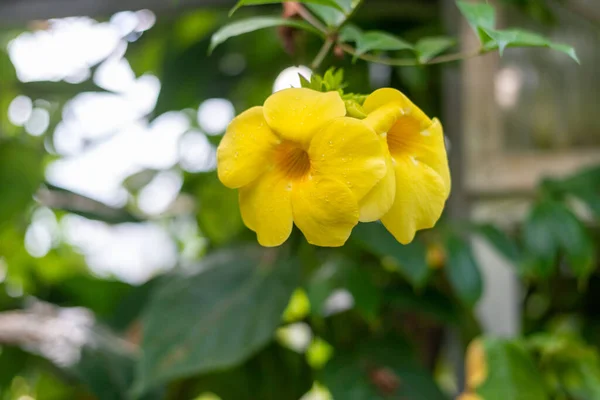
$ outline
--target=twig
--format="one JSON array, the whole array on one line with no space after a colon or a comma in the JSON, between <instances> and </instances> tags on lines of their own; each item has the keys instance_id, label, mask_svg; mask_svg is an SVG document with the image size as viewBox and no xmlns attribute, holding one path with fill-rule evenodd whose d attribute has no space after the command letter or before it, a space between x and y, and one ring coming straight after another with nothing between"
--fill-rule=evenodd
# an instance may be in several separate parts
<instances>
[{"instance_id":1,"label":"twig","mask_svg":"<svg viewBox=\"0 0 600 400\"><path fill-rule=\"evenodd\" d=\"M323 45L313 61L311 65L311 67L313 70L317 69L328 54L330 50L334 43L334 41L329 37L328 37L323 44Z\"/></svg>"}]
</instances>

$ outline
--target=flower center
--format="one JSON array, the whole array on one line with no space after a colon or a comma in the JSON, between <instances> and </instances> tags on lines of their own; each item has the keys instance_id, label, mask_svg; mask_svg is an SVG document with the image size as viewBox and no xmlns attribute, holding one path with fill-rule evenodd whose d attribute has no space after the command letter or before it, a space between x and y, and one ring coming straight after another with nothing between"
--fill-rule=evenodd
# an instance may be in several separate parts
<instances>
[{"instance_id":1,"label":"flower center","mask_svg":"<svg viewBox=\"0 0 600 400\"><path fill-rule=\"evenodd\" d=\"M286 177L294 179L300 179L307 175L310 170L310 159L306 151L294 143L289 141L283 141L277 148L275 152L275 162L278 169L285 174Z\"/></svg>"},{"instance_id":2,"label":"flower center","mask_svg":"<svg viewBox=\"0 0 600 400\"><path fill-rule=\"evenodd\" d=\"M397 155L406 151L407 144L407 140L410 140L410 137L420 133L420 124L418 120L409 116L401 116L396 122L392 128L387 132L387 142L389 150L392 155Z\"/></svg>"}]
</instances>

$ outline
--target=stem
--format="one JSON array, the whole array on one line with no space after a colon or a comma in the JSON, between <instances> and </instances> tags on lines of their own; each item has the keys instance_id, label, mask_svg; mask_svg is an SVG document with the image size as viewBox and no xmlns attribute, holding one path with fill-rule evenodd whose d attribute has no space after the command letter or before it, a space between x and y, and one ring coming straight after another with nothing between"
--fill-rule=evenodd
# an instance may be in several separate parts
<instances>
[{"instance_id":1,"label":"stem","mask_svg":"<svg viewBox=\"0 0 600 400\"><path fill-rule=\"evenodd\" d=\"M323 44L321 48L315 58L311 64L311 68L314 70L318 68L324 59L328 54L330 50L334 43L334 40L330 37L328 37Z\"/></svg>"},{"instance_id":2,"label":"stem","mask_svg":"<svg viewBox=\"0 0 600 400\"><path fill-rule=\"evenodd\" d=\"M440 56L432 59L426 63L421 63L417 60L411 59L384 59L374 55L364 54L357 55L356 50L352 46L338 42L338 46L345 52L363 60L376 63L393 66L413 66L430 65L463 60L473 58L484 53L482 49L466 53L458 53Z\"/></svg>"},{"instance_id":3,"label":"stem","mask_svg":"<svg viewBox=\"0 0 600 400\"><path fill-rule=\"evenodd\" d=\"M323 24L315 17L302 5L298 3L297 12L299 16L311 25L326 35L330 34L329 33L327 27Z\"/></svg>"}]
</instances>

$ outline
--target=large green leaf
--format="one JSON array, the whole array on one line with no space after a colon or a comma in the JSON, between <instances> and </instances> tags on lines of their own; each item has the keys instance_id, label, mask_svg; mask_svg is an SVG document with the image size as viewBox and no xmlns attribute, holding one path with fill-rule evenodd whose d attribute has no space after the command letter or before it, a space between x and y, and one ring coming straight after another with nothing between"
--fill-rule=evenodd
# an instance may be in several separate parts
<instances>
[{"instance_id":1,"label":"large green leaf","mask_svg":"<svg viewBox=\"0 0 600 400\"><path fill-rule=\"evenodd\" d=\"M386 51L413 50L413 45L396 36L393 35L386 32L378 31L370 31L360 34L356 39L356 55L358 56L373 50Z\"/></svg>"},{"instance_id":2,"label":"large green leaf","mask_svg":"<svg viewBox=\"0 0 600 400\"><path fill-rule=\"evenodd\" d=\"M449 280L456 294L461 301L469 306L473 306L480 298L483 290L482 280L479 268L472 253L471 247L467 241L453 235L448 238L446 245L448 257L448 261L445 270Z\"/></svg>"},{"instance_id":3,"label":"large green leaf","mask_svg":"<svg viewBox=\"0 0 600 400\"><path fill-rule=\"evenodd\" d=\"M143 355L139 367L137 390L141 392L157 384L176 378L223 369L238 365L268 343L280 322L282 314L299 279L299 266L295 260L281 257L278 251L253 248L224 250L210 255L192 272L178 274L165 281L154 292L143 318Z\"/></svg>"},{"instance_id":4,"label":"large green leaf","mask_svg":"<svg viewBox=\"0 0 600 400\"><path fill-rule=\"evenodd\" d=\"M284 348L276 344L271 344L244 364L234 369L202 375L194 380L193 387L194 392L188 398L192 399L203 393L213 393L225 400L297 400L310 390L313 380L310 368L304 355Z\"/></svg>"},{"instance_id":5,"label":"large green leaf","mask_svg":"<svg viewBox=\"0 0 600 400\"><path fill-rule=\"evenodd\" d=\"M486 30L495 28L496 19L494 7L489 4L480 2L475 2L457 1L457 5L460 11L467 20L468 23L478 36L482 44L489 42L490 38L486 31Z\"/></svg>"},{"instance_id":6,"label":"large green leaf","mask_svg":"<svg viewBox=\"0 0 600 400\"><path fill-rule=\"evenodd\" d=\"M419 40L415 45L415 50L418 56L419 62L423 64L428 62L436 56L442 53L452 47L456 44L456 40L454 38L446 37L427 37Z\"/></svg>"},{"instance_id":7,"label":"large green leaf","mask_svg":"<svg viewBox=\"0 0 600 400\"><path fill-rule=\"evenodd\" d=\"M341 4L345 0L239 0L235 6L230 12L230 16L238 9L243 6L257 5L282 3L288 1L295 1L301 3L312 4L316 4L328 6L337 9L341 11L345 11Z\"/></svg>"},{"instance_id":8,"label":"large green leaf","mask_svg":"<svg viewBox=\"0 0 600 400\"><path fill-rule=\"evenodd\" d=\"M587 278L594 268L595 253L592 241L585 228L575 215L561 203L551 200L544 200L536 204L530 213L523 227L523 239L526 253L524 269L526 273L531 273L545 277L549 276L555 270L559 253L564 254L573 272L581 279Z\"/></svg>"},{"instance_id":9,"label":"large green leaf","mask_svg":"<svg viewBox=\"0 0 600 400\"><path fill-rule=\"evenodd\" d=\"M573 47L565 44L556 43L538 34L524 30L518 29L499 30L491 29L486 29L487 34L495 40L486 45L486 50L498 49L501 55L503 55L504 50L509 47L544 47L567 54L571 58L578 63L580 63L575 50Z\"/></svg>"},{"instance_id":10,"label":"large green leaf","mask_svg":"<svg viewBox=\"0 0 600 400\"><path fill-rule=\"evenodd\" d=\"M43 174L41 152L30 146L14 139L12 140L0 140L0 228L18 215L25 211L29 204L33 202L33 196L42 180Z\"/></svg>"},{"instance_id":11,"label":"large green leaf","mask_svg":"<svg viewBox=\"0 0 600 400\"><path fill-rule=\"evenodd\" d=\"M379 223L370 223L366 224L360 224L353 230L352 239L362 247L385 260L386 259L393 261L395 265L411 284L417 287L421 287L425 285L429 276L429 269L426 260L426 248L424 244L417 239L407 245L402 245L396 241L392 235Z\"/></svg>"},{"instance_id":12,"label":"large green leaf","mask_svg":"<svg viewBox=\"0 0 600 400\"><path fill-rule=\"evenodd\" d=\"M412 350L407 342L396 340L373 341L363 345L355 352L344 351L338 352L323 370L322 381L329 389L334 399L355 400L398 400L402 399L421 400L447 400L435 383L431 376L416 360ZM377 374L385 374L388 378L389 384L378 384Z\"/></svg>"},{"instance_id":13,"label":"large green leaf","mask_svg":"<svg viewBox=\"0 0 600 400\"><path fill-rule=\"evenodd\" d=\"M522 347L512 341L493 338L484 338L483 343L487 368L487 376L485 380L475 391L485 400L550 400L542 382L542 378L531 357Z\"/></svg>"},{"instance_id":14,"label":"large green leaf","mask_svg":"<svg viewBox=\"0 0 600 400\"><path fill-rule=\"evenodd\" d=\"M280 26L288 26L312 32L318 35L322 34L309 24L303 21L285 18L275 17L253 17L233 22L222 27L212 35L209 52L212 52L216 47L232 37L234 37L261 29Z\"/></svg>"},{"instance_id":15,"label":"large green leaf","mask_svg":"<svg viewBox=\"0 0 600 400\"><path fill-rule=\"evenodd\" d=\"M477 227L476 233L482 236L487 241L508 260L516 264L519 260L519 250L515 242L503 231L492 225L488 224Z\"/></svg>"}]
</instances>

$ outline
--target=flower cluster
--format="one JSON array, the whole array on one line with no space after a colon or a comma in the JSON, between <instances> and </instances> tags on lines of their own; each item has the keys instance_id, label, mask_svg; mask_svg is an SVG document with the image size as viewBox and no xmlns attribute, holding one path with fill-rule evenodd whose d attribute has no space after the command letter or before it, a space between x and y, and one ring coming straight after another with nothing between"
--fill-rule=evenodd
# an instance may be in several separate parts
<instances>
[{"instance_id":1,"label":"flower cluster","mask_svg":"<svg viewBox=\"0 0 600 400\"><path fill-rule=\"evenodd\" d=\"M431 120L404 95L395 89L379 89L367 97L361 109L367 117L362 119L346 116L346 106L339 93L334 91L325 93L305 88L292 88L273 93L261 107L254 107L237 116L228 127L217 152L219 178L226 187L239 189L239 200L242 217L247 227L256 232L259 243L264 246L278 246L287 240L295 223L310 243L321 246L342 246L357 223L380 220L399 242L405 244L412 241L417 230L432 228L439 218L450 191L450 178L442 128L438 119Z\"/></svg>"}]
</instances>

